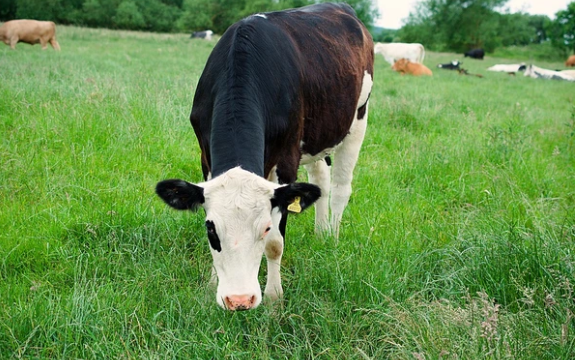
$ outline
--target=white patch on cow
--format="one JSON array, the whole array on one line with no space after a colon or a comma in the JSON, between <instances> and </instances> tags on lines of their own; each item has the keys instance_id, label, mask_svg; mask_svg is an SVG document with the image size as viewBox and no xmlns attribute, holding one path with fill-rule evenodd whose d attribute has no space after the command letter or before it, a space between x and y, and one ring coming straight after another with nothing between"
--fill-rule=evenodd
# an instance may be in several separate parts
<instances>
[{"instance_id":1,"label":"white patch on cow","mask_svg":"<svg viewBox=\"0 0 575 360\"><path fill-rule=\"evenodd\" d=\"M255 16L260 17L266 19L267 19L267 16L264 14L259 13L257 14L252 15Z\"/></svg>"},{"instance_id":2,"label":"white patch on cow","mask_svg":"<svg viewBox=\"0 0 575 360\"><path fill-rule=\"evenodd\" d=\"M271 229L265 238L265 252L267 263L267 280L264 292L265 296L272 300L276 300L283 295L283 291L281 283L281 276L280 272L281 264L281 260L283 252L283 246L284 240L279 230L279 226L282 215L278 208L273 208L271 213L272 223Z\"/></svg>"},{"instance_id":3,"label":"white patch on cow","mask_svg":"<svg viewBox=\"0 0 575 360\"><path fill-rule=\"evenodd\" d=\"M324 159L335 151L335 147L333 148L329 148L319 152L319 153L315 155L311 155L307 153L302 153L300 161L300 164L303 165L312 164L316 162ZM303 143L302 142L301 147L303 147Z\"/></svg>"},{"instance_id":4,"label":"white patch on cow","mask_svg":"<svg viewBox=\"0 0 575 360\"><path fill-rule=\"evenodd\" d=\"M518 72L521 67L525 65L524 63L520 64L497 64L487 68L488 71L501 72L508 72L506 73L513 72Z\"/></svg>"},{"instance_id":5,"label":"white patch on cow","mask_svg":"<svg viewBox=\"0 0 575 360\"><path fill-rule=\"evenodd\" d=\"M277 166L276 164L271 170L268 176L268 181L278 184L279 182L279 180L277 172Z\"/></svg>"},{"instance_id":6,"label":"white patch on cow","mask_svg":"<svg viewBox=\"0 0 575 360\"><path fill-rule=\"evenodd\" d=\"M230 170L211 180L197 185L204 188L206 219L214 223L221 246L221 252L211 249L214 262L214 268L218 278L217 293L217 300L219 305L225 308L226 299L237 297L246 297L253 300L250 305L251 308L258 306L262 299L261 291L258 280L258 274L262 257L265 251L267 238L277 241L281 238L278 228L279 220L272 218L271 200L278 185L238 167ZM271 282L266 288L271 292L281 292L281 283L279 283L279 261L276 270L272 264ZM265 230L271 225L271 229L264 238ZM283 238L281 242L283 249Z\"/></svg>"}]
</instances>

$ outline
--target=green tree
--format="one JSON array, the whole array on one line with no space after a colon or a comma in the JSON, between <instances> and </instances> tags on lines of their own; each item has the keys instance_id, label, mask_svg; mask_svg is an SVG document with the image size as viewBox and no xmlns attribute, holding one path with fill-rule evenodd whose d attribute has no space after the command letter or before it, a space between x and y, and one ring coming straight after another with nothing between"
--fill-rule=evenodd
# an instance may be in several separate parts
<instances>
[{"instance_id":1,"label":"green tree","mask_svg":"<svg viewBox=\"0 0 575 360\"><path fill-rule=\"evenodd\" d=\"M133 29L135 30L143 28L145 24L144 17L140 12L135 2L127 0L129 1L124 1L117 7L115 18L114 16L114 21L118 28L125 29Z\"/></svg>"},{"instance_id":2,"label":"green tree","mask_svg":"<svg viewBox=\"0 0 575 360\"><path fill-rule=\"evenodd\" d=\"M565 53L575 53L575 2L568 3L568 5L566 10L557 11L555 20L549 25L549 34L553 46L559 49Z\"/></svg>"},{"instance_id":3,"label":"green tree","mask_svg":"<svg viewBox=\"0 0 575 360\"><path fill-rule=\"evenodd\" d=\"M17 5L17 1L15 0L1 0L0 4L0 21L6 21L11 20L16 18Z\"/></svg>"},{"instance_id":4,"label":"green tree","mask_svg":"<svg viewBox=\"0 0 575 360\"><path fill-rule=\"evenodd\" d=\"M548 34L548 30L551 25L551 21L549 17L545 15L531 15L529 19L529 26L535 31L534 38L532 43L542 43L548 40L549 38Z\"/></svg>"},{"instance_id":5,"label":"green tree","mask_svg":"<svg viewBox=\"0 0 575 360\"><path fill-rule=\"evenodd\" d=\"M410 13L406 25L400 30L400 37L405 41L425 43L430 48L456 51L461 52L474 47L482 47L491 52L498 44L497 38L498 20L497 14L494 9L505 4L508 0L424 0L417 6L415 13Z\"/></svg>"},{"instance_id":6,"label":"green tree","mask_svg":"<svg viewBox=\"0 0 575 360\"><path fill-rule=\"evenodd\" d=\"M121 0L86 0L82 6L82 15L79 20L82 25L86 25L92 27L96 27L113 28L115 24L113 20Z\"/></svg>"},{"instance_id":7,"label":"green tree","mask_svg":"<svg viewBox=\"0 0 575 360\"><path fill-rule=\"evenodd\" d=\"M212 0L184 0L182 7L182 13L177 22L177 28L182 31L201 31L207 29L212 29L213 25L211 16L213 12L211 6Z\"/></svg>"}]
</instances>

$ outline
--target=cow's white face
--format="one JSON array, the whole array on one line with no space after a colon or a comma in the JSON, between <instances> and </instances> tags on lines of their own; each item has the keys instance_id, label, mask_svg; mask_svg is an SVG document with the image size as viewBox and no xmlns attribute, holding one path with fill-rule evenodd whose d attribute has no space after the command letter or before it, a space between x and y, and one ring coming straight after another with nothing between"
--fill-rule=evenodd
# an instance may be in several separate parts
<instances>
[{"instance_id":1,"label":"cow's white face","mask_svg":"<svg viewBox=\"0 0 575 360\"><path fill-rule=\"evenodd\" d=\"M218 278L217 301L220 306L232 310L241 310L254 308L260 304L262 297L258 277L259 267L267 243L283 240L279 230L281 215L297 197L302 210L312 204L320 195L320 191L315 185L300 183L281 186L238 167L206 182L196 185L180 180L166 180L157 184L156 192L168 205L181 210L193 210L200 206L204 208L206 213L206 229L216 272Z\"/></svg>"}]
</instances>

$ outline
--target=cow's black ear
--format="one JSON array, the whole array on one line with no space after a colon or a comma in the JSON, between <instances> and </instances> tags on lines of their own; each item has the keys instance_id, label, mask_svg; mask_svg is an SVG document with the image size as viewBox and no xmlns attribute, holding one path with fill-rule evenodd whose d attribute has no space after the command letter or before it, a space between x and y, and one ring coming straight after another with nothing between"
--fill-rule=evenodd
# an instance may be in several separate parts
<instances>
[{"instance_id":1,"label":"cow's black ear","mask_svg":"<svg viewBox=\"0 0 575 360\"><path fill-rule=\"evenodd\" d=\"M272 199L272 207L278 207L283 212L288 211L298 213L304 210L315 202L321 195L321 191L319 187L315 185L307 183L294 183L277 188L274 192L274 195Z\"/></svg>"},{"instance_id":2,"label":"cow's black ear","mask_svg":"<svg viewBox=\"0 0 575 360\"><path fill-rule=\"evenodd\" d=\"M187 182L183 180L175 179L160 181L156 186L156 193L165 203L174 208L180 210L195 210L205 202L204 193L204 189L201 187Z\"/></svg>"}]
</instances>

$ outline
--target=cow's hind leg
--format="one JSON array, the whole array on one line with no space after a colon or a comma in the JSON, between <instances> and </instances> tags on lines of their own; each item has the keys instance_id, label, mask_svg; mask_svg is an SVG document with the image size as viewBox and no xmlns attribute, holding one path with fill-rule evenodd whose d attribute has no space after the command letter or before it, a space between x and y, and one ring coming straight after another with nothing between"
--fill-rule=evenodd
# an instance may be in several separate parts
<instances>
[{"instance_id":1,"label":"cow's hind leg","mask_svg":"<svg viewBox=\"0 0 575 360\"><path fill-rule=\"evenodd\" d=\"M355 117L349 133L335 151L332 167L331 192L330 207L331 205L331 226L336 239L339 235L339 228L343 212L349 200L352 189L351 185L353 177L353 171L357 162L359 154L367 126L368 100L371 89L373 83L371 75L366 72L363 80L362 89L359 99Z\"/></svg>"},{"instance_id":2,"label":"cow's hind leg","mask_svg":"<svg viewBox=\"0 0 575 360\"><path fill-rule=\"evenodd\" d=\"M58 51L60 51L60 47L58 42L57 42L55 37L54 37L50 39L50 43L53 48Z\"/></svg>"},{"instance_id":3,"label":"cow's hind leg","mask_svg":"<svg viewBox=\"0 0 575 360\"><path fill-rule=\"evenodd\" d=\"M14 36L10 38L10 40L9 44L11 49L14 50L15 50L16 44L17 44L19 40L18 37Z\"/></svg>"},{"instance_id":4,"label":"cow's hind leg","mask_svg":"<svg viewBox=\"0 0 575 360\"><path fill-rule=\"evenodd\" d=\"M316 233L327 232L329 229L329 206L330 176L330 169L325 159L321 159L316 162L304 165L305 168L308 173L309 182L320 187L322 196L315 202L315 217Z\"/></svg>"}]
</instances>

